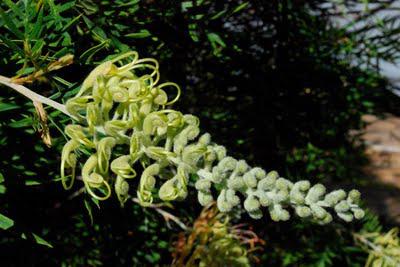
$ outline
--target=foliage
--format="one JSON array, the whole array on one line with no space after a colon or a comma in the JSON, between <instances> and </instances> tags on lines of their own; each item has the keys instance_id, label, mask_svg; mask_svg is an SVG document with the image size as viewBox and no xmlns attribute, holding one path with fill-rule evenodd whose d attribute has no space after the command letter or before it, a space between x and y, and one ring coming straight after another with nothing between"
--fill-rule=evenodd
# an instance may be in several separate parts
<instances>
[{"instance_id":1,"label":"foliage","mask_svg":"<svg viewBox=\"0 0 400 267\"><path fill-rule=\"evenodd\" d=\"M173 252L173 266L221 266L225 265L234 266L250 266L251 253L257 249L257 246L263 244L263 240L260 240L255 233L250 230L243 229L240 225L232 226L227 215L219 212L214 202L206 206L193 224L193 228L189 234L183 233L179 234L178 239L175 243L175 248Z\"/></svg>"},{"instance_id":2,"label":"foliage","mask_svg":"<svg viewBox=\"0 0 400 267\"><path fill-rule=\"evenodd\" d=\"M13 220L4 215L0 213L0 228L4 230L6 230L11 227L12 227L14 223ZM4 194L6 190L5 186L1 184L4 182L4 178L2 174L0 172L0 194Z\"/></svg>"},{"instance_id":3,"label":"foliage","mask_svg":"<svg viewBox=\"0 0 400 267\"><path fill-rule=\"evenodd\" d=\"M366 267L378 267L383 266L392 267L399 266L400 262L400 242L397 228L394 228L386 233L372 232L367 233L355 234L354 236L356 240L369 254L368 258L366 262Z\"/></svg>"}]
</instances>

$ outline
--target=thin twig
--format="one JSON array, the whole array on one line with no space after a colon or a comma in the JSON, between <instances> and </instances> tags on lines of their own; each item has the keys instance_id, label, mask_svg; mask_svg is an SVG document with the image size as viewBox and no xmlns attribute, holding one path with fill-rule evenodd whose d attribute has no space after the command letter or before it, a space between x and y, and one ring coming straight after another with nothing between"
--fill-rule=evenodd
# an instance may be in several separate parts
<instances>
[{"instance_id":1,"label":"thin twig","mask_svg":"<svg viewBox=\"0 0 400 267\"><path fill-rule=\"evenodd\" d=\"M144 207L146 208L151 208L155 210L160 214L162 215L165 221L169 224L169 220L170 220L174 221L177 225L185 231L189 230L188 229L188 228L179 218L168 212L160 208L165 205L161 204L149 204ZM132 201L136 203L140 204L140 200L136 198L132 198Z\"/></svg>"},{"instance_id":2,"label":"thin twig","mask_svg":"<svg viewBox=\"0 0 400 267\"><path fill-rule=\"evenodd\" d=\"M12 82L11 79L0 75L0 83L9 87L13 89L26 97L30 99L34 102L39 102L45 104L54 108L62 112L70 117L73 117L66 109L65 105L59 103L43 96L36 93L22 85L18 84Z\"/></svg>"}]
</instances>

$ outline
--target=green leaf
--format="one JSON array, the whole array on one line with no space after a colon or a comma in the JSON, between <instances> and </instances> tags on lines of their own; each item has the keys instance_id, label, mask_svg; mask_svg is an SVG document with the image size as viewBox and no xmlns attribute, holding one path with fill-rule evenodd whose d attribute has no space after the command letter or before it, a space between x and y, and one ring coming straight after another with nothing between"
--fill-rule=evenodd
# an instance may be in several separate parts
<instances>
[{"instance_id":1,"label":"green leaf","mask_svg":"<svg viewBox=\"0 0 400 267\"><path fill-rule=\"evenodd\" d=\"M219 12L214 15L210 18L210 20L214 20L219 18L226 14L227 10L223 10Z\"/></svg>"},{"instance_id":2,"label":"green leaf","mask_svg":"<svg viewBox=\"0 0 400 267\"><path fill-rule=\"evenodd\" d=\"M143 29L138 32L136 33L130 33L125 35L125 37L132 38L145 38L151 36L151 33L147 30Z\"/></svg>"},{"instance_id":3,"label":"green leaf","mask_svg":"<svg viewBox=\"0 0 400 267\"><path fill-rule=\"evenodd\" d=\"M22 57L26 56L25 55L24 51L12 41L5 37L4 35L0 34L0 40L2 40L10 49L15 51Z\"/></svg>"},{"instance_id":4,"label":"green leaf","mask_svg":"<svg viewBox=\"0 0 400 267\"><path fill-rule=\"evenodd\" d=\"M6 230L13 226L14 225L14 221L11 219L7 217L0 213L0 228L4 230Z\"/></svg>"},{"instance_id":5,"label":"green leaf","mask_svg":"<svg viewBox=\"0 0 400 267\"><path fill-rule=\"evenodd\" d=\"M35 70L35 68L33 67L26 67L22 69L17 72L18 75L22 75L22 76L30 74L34 72Z\"/></svg>"},{"instance_id":6,"label":"green leaf","mask_svg":"<svg viewBox=\"0 0 400 267\"><path fill-rule=\"evenodd\" d=\"M20 8L14 3L10 0L4 0L4 3L17 15L22 19L24 16L24 15Z\"/></svg>"},{"instance_id":7,"label":"green leaf","mask_svg":"<svg viewBox=\"0 0 400 267\"><path fill-rule=\"evenodd\" d=\"M40 35L44 28L43 21L43 9L41 8L38 15L32 31L31 30L30 37L32 39L38 39Z\"/></svg>"},{"instance_id":8,"label":"green leaf","mask_svg":"<svg viewBox=\"0 0 400 267\"><path fill-rule=\"evenodd\" d=\"M243 3L238 6L233 10L232 14L236 13L246 8L249 4L249 2L245 2Z\"/></svg>"},{"instance_id":9,"label":"green leaf","mask_svg":"<svg viewBox=\"0 0 400 267\"><path fill-rule=\"evenodd\" d=\"M59 30L62 26L61 19L61 15L60 17L59 12L56 5L54 4L53 0L52 0L47 1L47 2L50 8L50 13L53 19L56 23L57 25L56 29Z\"/></svg>"},{"instance_id":10,"label":"green leaf","mask_svg":"<svg viewBox=\"0 0 400 267\"><path fill-rule=\"evenodd\" d=\"M188 10L189 9L193 7L193 3L190 1L185 1L181 3L181 8L182 12L187 12Z\"/></svg>"},{"instance_id":11,"label":"green leaf","mask_svg":"<svg viewBox=\"0 0 400 267\"><path fill-rule=\"evenodd\" d=\"M101 43L93 47L92 47L84 52L80 57L80 59L85 61L85 63L89 63L90 62L92 57L98 52L102 49L107 46L108 42L105 41Z\"/></svg>"},{"instance_id":12,"label":"green leaf","mask_svg":"<svg viewBox=\"0 0 400 267\"><path fill-rule=\"evenodd\" d=\"M41 183L37 181L33 180L26 180L25 183L26 186L31 186L40 185Z\"/></svg>"},{"instance_id":13,"label":"green leaf","mask_svg":"<svg viewBox=\"0 0 400 267\"><path fill-rule=\"evenodd\" d=\"M31 50L33 55L36 56L40 56L43 48L45 44L45 41L43 40L40 40L36 41L34 46L33 46Z\"/></svg>"},{"instance_id":14,"label":"green leaf","mask_svg":"<svg viewBox=\"0 0 400 267\"><path fill-rule=\"evenodd\" d=\"M3 183L5 181L4 177L2 173L0 173L0 183Z\"/></svg>"},{"instance_id":15,"label":"green leaf","mask_svg":"<svg viewBox=\"0 0 400 267\"><path fill-rule=\"evenodd\" d=\"M217 44L221 46L222 47L226 47L226 45L220 36L216 33L208 33L207 36L209 40L212 44L213 46Z\"/></svg>"},{"instance_id":16,"label":"green leaf","mask_svg":"<svg viewBox=\"0 0 400 267\"><path fill-rule=\"evenodd\" d=\"M34 233L32 233L33 237L34 238L36 243L42 245L52 248L54 247L48 242L41 237L37 235ZM25 234L26 233L22 233L21 238L26 240L27 238Z\"/></svg>"},{"instance_id":17,"label":"green leaf","mask_svg":"<svg viewBox=\"0 0 400 267\"><path fill-rule=\"evenodd\" d=\"M119 7L132 6L136 5L141 1L139 0L133 0L125 3L121 3L117 5Z\"/></svg>"},{"instance_id":18,"label":"green leaf","mask_svg":"<svg viewBox=\"0 0 400 267\"><path fill-rule=\"evenodd\" d=\"M0 8L0 15L3 19L5 23L5 24L12 33L17 36L20 40L24 40L24 34L15 26L17 25L7 13L6 14L2 8Z\"/></svg>"},{"instance_id":19,"label":"green leaf","mask_svg":"<svg viewBox=\"0 0 400 267\"><path fill-rule=\"evenodd\" d=\"M81 18L83 14L81 14L77 16L65 25L62 30L64 32L68 30L71 26Z\"/></svg>"},{"instance_id":20,"label":"green leaf","mask_svg":"<svg viewBox=\"0 0 400 267\"><path fill-rule=\"evenodd\" d=\"M70 1L72 2L68 2L62 5L58 8L58 12L61 13L68 10L72 8L76 5L75 1Z\"/></svg>"},{"instance_id":21,"label":"green leaf","mask_svg":"<svg viewBox=\"0 0 400 267\"><path fill-rule=\"evenodd\" d=\"M92 226L94 221L93 218L92 208L89 202L85 199L84 202L85 207L88 213L91 223Z\"/></svg>"},{"instance_id":22,"label":"green leaf","mask_svg":"<svg viewBox=\"0 0 400 267\"><path fill-rule=\"evenodd\" d=\"M38 244L42 245L52 248L54 247L48 242L39 236L33 233L33 235L35 239L35 240Z\"/></svg>"},{"instance_id":23,"label":"green leaf","mask_svg":"<svg viewBox=\"0 0 400 267\"><path fill-rule=\"evenodd\" d=\"M17 104L7 103L0 103L0 112L1 112L12 110L17 109L21 106L15 105Z\"/></svg>"},{"instance_id":24,"label":"green leaf","mask_svg":"<svg viewBox=\"0 0 400 267\"><path fill-rule=\"evenodd\" d=\"M7 125L13 128L20 128L27 127L32 125L32 118L28 117L17 121L13 121Z\"/></svg>"}]
</instances>

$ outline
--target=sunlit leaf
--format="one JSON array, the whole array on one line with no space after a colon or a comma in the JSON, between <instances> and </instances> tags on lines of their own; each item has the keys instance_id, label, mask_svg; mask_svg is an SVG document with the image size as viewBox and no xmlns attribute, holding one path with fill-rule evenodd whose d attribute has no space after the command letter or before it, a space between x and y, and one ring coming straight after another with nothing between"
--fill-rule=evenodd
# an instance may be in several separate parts
<instances>
[{"instance_id":1,"label":"sunlit leaf","mask_svg":"<svg viewBox=\"0 0 400 267\"><path fill-rule=\"evenodd\" d=\"M125 37L134 38L145 38L151 36L151 33L147 30L143 29L139 32L135 33L130 33L125 35Z\"/></svg>"},{"instance_id":2,"label":"sunlit leaf","mask_svg":"<svg viewBox=\"0 0 400 267\"><path fill-rule=\"evenodd\" d=\"M36 243L42 245L52 248L54 247L48 242L41 237L37 235L34 233L32 233L32 235ZM25 233L24 232L21 236L22 239L27 239L27 237Z\"/></svg>"},{"instance_id":3,"label":"sunlit leaf","mask_svg":"<svg viewBox=\"0 0 400 267\"><path fill-rule=\"evenodd\" d=\"M0 112L1 112L17 109L21 107L17 105L12 103L0 103Z\"/></svg>"},{"instance_id":4,"label":"sunlit leaf","mask_svg":"<svg viewBox=\"0 0 400 267\"><path fill-rule=\"evenodd\" d=\"M10 228L14 225L14 221L6 216L0 213L0 229L6 230Z\"/></svg>"}]
</instances>

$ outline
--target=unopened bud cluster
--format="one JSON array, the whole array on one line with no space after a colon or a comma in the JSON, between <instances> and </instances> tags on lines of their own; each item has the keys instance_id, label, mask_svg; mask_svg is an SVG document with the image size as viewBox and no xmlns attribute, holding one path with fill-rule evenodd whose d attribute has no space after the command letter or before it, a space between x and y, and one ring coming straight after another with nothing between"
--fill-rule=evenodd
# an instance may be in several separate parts
<instances>
[{"instance_id":1,"label":"unopened bud cluster","mask_svg":"<svg viewBox=\"0 0 400 267\"><path fill-rule=\"evenodd\" d=\"M360 194L357 190L353 190L348 194L343 190L337 190L326 194L326 188L321 184L311 185L309 181L305 180L293 183L286 179L279 176L275 170L267 173L262 169L257 167L253 168L249 167L244 160L237 160L231 157L224 157L210 172L202 168L197 172L200 178L196 183L196 187L199 192L198 195L199 202L204 206L213 200L212 192L212 188L220 188L221 190L217 198L217 204L219 209L224 212L229 212L236 206L241 204L241 198L244 198L244 208L252 218L258 219L263 216L262 207L266 208L274 221L285 221L290 218L289 207L293 208L298 216L304 218L311 218L322 224L328 223L332 221L331 211L334 210L339 217L348 222L353 220L354 218L359 219L364 216L364 212L358 205Z\"/></svg>"}]
</instances>

